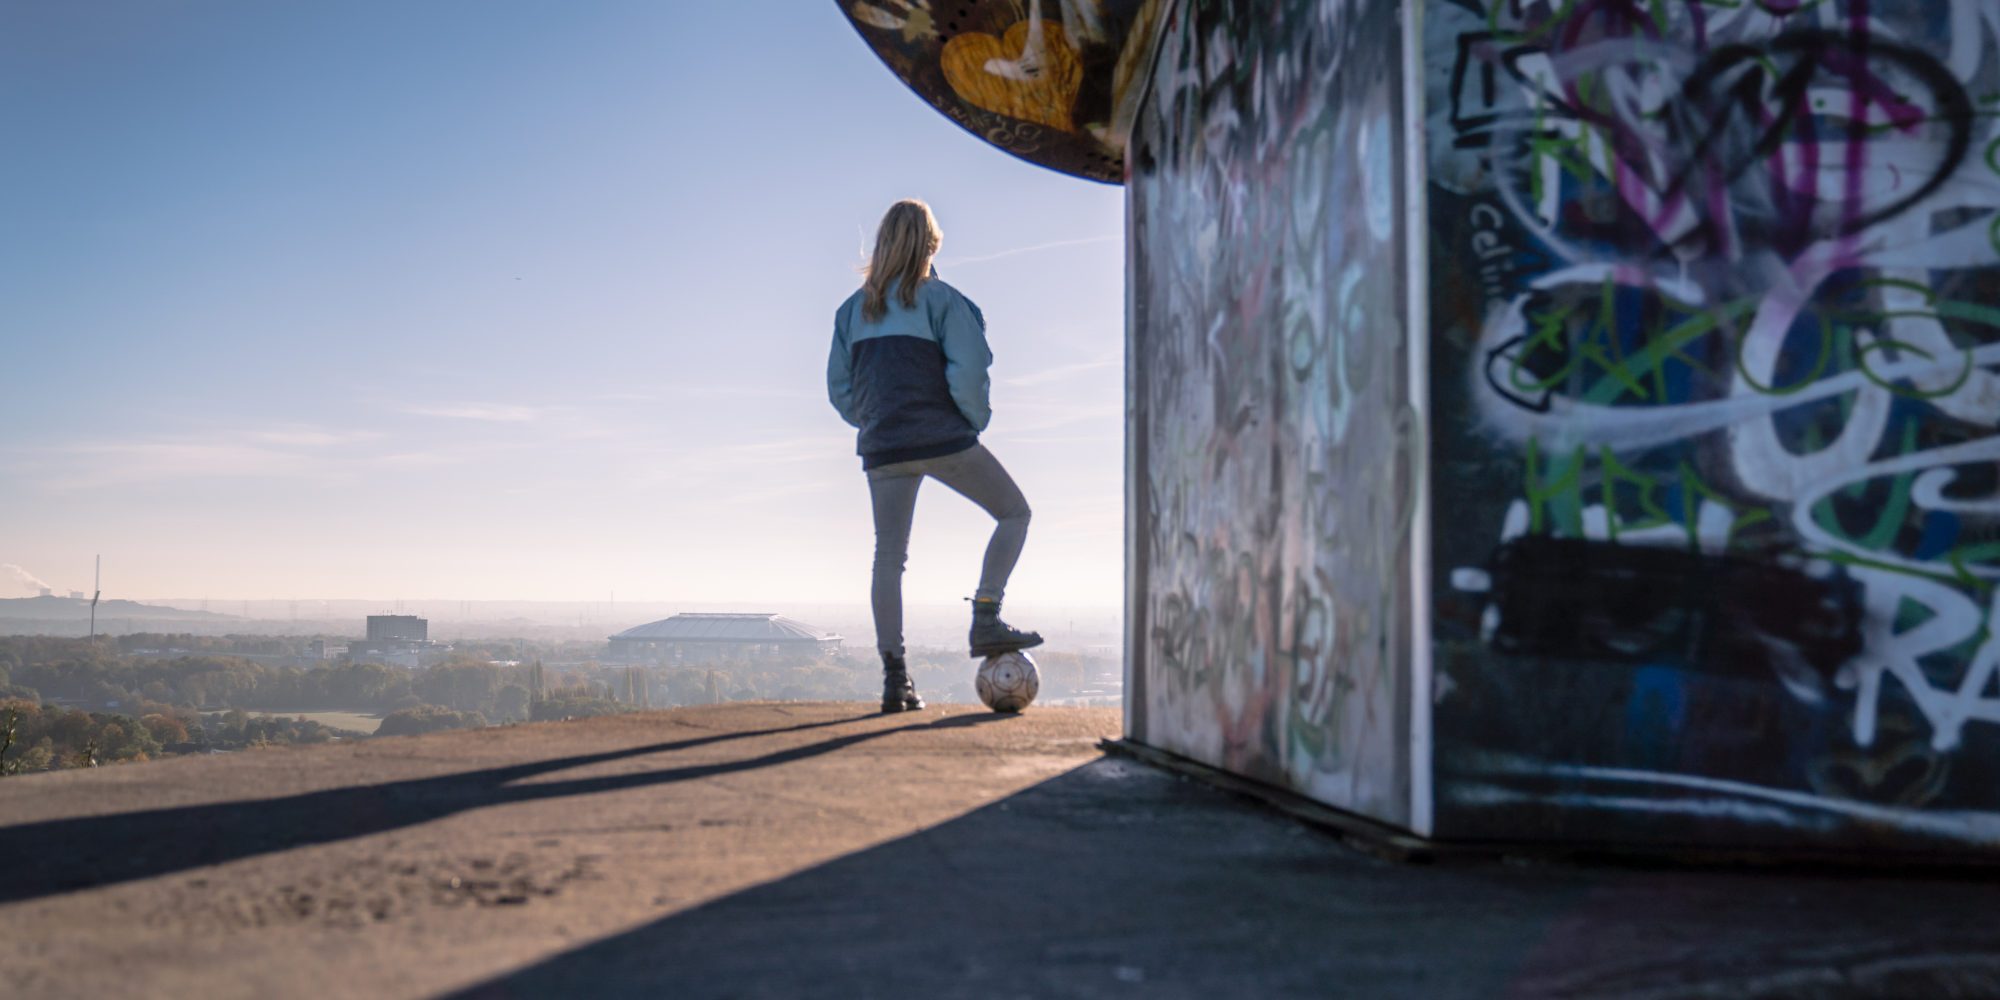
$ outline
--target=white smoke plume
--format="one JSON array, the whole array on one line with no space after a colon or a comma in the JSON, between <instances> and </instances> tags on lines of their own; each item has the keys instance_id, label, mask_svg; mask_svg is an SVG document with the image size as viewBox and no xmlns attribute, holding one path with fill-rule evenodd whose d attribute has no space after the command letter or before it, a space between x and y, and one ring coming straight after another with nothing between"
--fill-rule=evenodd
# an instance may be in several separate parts
<instances>
[{"instance_id":1,"label":"white smoke plume","mask_svg":"<svg viewBox=\"0 0 2000 1000\"><path fill-rule=\"evenodd\" d=\"M12 563L0 565L0 573L4 573L10 589L24 590L27 596L38 596L45 587L53 592L54 587L20 566Z\"/></svg>"}]
</instances>

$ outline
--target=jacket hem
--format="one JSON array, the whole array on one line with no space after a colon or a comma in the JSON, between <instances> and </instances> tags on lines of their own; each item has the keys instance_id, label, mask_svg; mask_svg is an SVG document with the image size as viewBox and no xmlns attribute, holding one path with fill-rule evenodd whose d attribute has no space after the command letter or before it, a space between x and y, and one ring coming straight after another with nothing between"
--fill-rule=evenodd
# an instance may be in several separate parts
<instances>
[{"instance_id":1,"label":"jacket hem","mask_svg":"<svg viewBox=\"0 0 2000 1000\"><path fill-rule=\"evenodd\" d=\"M948 456L970 449L979 443L977 434L938 443L861 454L864 470L894 464Z\"/></svg>"}]
</instances>

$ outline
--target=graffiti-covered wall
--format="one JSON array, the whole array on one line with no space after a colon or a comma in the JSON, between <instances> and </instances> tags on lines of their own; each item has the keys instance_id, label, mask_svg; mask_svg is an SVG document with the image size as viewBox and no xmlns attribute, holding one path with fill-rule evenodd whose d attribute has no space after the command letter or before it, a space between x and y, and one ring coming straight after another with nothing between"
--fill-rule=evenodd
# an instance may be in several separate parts
<instances>
[{"instance_id":1,"label":"graffiti-covered wall","mask_svg":"<svg viewBox=\"0 0 2000 1000\"><path fill-rule=\"evenodd\" d=\"M1129 148L1130 541L1128 735L1147 742L1395 823L1409 816L1409 535L1420 448L1408 392L1403 266L1400 30L1395 0L1185 0L1174 5Z\"/></svg>"},{"instance_id":2,"label":"graffiti-covered wall","mask_svg":"<svg viewBox=\"0 0 2000 1000\"><path fill-rule=\"evenodd\" d=\"M2000 6L1986 0L1796 2L1429 0L1424 31L1431 243L1437 831L1442 836L1830 845L2000 842L2000 633L1994 631L2000 550Z\"/></svg>"}]
</instances>

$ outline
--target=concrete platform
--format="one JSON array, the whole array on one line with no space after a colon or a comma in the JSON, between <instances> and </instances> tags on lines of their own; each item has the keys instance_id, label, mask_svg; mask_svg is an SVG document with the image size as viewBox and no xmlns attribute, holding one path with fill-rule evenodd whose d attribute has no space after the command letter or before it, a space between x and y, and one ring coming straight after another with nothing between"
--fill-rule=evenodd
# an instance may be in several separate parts
<instances>
[{"instance_id":1,"label":"concrete platform","mask_svg":"<svg viewBox=\"0 0 2000 1000\"><path fill-rule=\"evenodd\" d=\"M1097 750L1119 726L1115 710L1043 709L1004 718L959 705L885 718L857 704L734 705L152 763L0 780L0 962L8 993L23 996L1212 996L2000 996L2000 882L1949 875L1904 876L1386 863L1235 796Z\"/></svg>"}]
</instances>

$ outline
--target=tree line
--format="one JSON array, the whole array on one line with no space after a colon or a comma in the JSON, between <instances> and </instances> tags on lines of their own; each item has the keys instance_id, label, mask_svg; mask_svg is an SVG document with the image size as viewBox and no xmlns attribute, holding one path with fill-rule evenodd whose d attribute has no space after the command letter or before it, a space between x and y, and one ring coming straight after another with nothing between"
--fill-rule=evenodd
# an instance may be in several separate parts
<instances>
[{"instance_id":1,"label":"tree line","mask_svg":"<svg viewBox=\"0 0 2000 1000\"><path fill-rule=\"evenodd\" d=\"M325 742L345 738L362 738L365 734L337 729L312 720L253 716L239 709L205 715L174 709L135 715L87 711L8 697L0 700L0 775L138 761L184 753L219 751L224 752L268 746Z\"/></svg>"}]
</instances>

